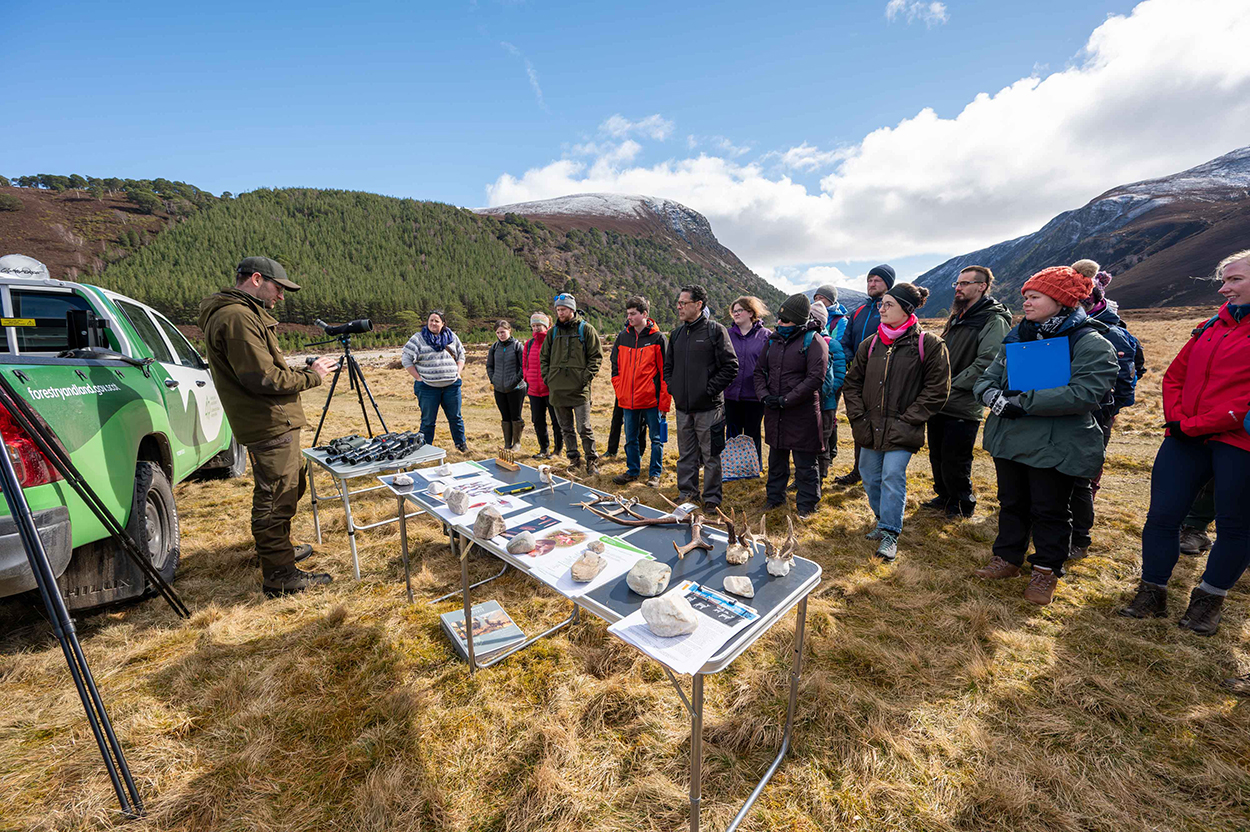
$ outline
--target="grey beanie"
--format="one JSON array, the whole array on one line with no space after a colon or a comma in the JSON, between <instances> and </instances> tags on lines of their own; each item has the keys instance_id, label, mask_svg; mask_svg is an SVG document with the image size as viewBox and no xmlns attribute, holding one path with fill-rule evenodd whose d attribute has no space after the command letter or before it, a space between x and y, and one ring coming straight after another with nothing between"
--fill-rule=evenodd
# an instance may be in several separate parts
<instances>
[{"instance_id":1,"label":"grey beanie","mask_svg":"<svg viewBox=\"0 0 1250 832\"><path fill-rule=\"evenodd\" d=\"M577 311L577 306L575 297L570 293L565 292L558 295L554 298L553 306L558 307L563 306L575 312Z\"/></svg>"},{"instance_id":2,"label":"grey beanie","mask_svg":"<svg viewBox=\"0 0 1250 832\"><path fill-rule=\"evenodd\" d=\"M837 303L838 299L838 291L836 287L831 284L826 284L818 287L813 294L816 296L821 296L826 298L831 302Z\"/></svg>"},{"instance_id":3,"label":"grey beanie","mask_svg":"<svg viewBox=\"0 0 1250 832\"><path fill-rule=\"evenodd\" d=\"M805 293L799 293L790 296L781 306L777 314L778 323L783 320L800 325L806 323L809 317L812 303Z\"/></svg>"}]
</instances>

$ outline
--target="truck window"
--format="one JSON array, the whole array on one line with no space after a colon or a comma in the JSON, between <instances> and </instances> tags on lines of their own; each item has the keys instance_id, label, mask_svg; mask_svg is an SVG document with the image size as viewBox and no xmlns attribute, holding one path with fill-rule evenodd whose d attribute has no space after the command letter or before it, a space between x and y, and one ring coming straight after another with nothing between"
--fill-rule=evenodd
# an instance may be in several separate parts
<instances>
[{"instance_id":1,"label":"truck window","mask_svg":"<svg viewBox=\"0 0 1250 832\"><path fill-rule=\"evenodd\" d=\"M11 293L14 315L19 318L43 318L58 319L61 326L14 327L19 353L57 353L69 348L68 330L65 324L67 311L74 309L95 311L85 298L71 293L13 289Z\"/></svg>"},{"instance_id":2,"label":"truck window","mask_svg":"<svg viewBox=\"0 0 1250 832\"><path fill-rule=\"evenodd\" d=\"M157 361L165 363L175 363L173 357L152 320L143 308L135 304L118 299L114 301L127 318L141 338L151 351L153 356Z\"/></svg>"},{"instance_id":3,"label":"truck window","mask_svg":"<svg viewBox=\"0 0 1250 832\"><path fill-rule=\"evenodd\" d=\"M184 366L196 369L202 369L206 366L201 357L191 344L173 324L160 314L153 314L154 318L173 346L179 363Z\"/></svg>"}]
</instances>

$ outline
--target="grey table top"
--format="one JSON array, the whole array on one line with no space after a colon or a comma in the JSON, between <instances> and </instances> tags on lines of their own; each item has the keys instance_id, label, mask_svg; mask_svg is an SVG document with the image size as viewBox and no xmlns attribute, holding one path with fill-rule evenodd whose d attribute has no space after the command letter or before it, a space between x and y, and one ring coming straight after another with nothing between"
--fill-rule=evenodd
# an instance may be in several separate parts
<instances>
[{"instance_id":1,"label":"grey table top","mask_svg":"<svg viewBox=\"0 0 1250 832\"><path fill-rule=\"evenodd\" d=\"M330 452L308 448L302 450L303 456L340 479L345 479L370 475L385 471L392 471L441 460L445 458L446 452L437 446L424 445L401 459L365 463L349 466L338 463L330 464L326 460Z\"/></svg>"}]
</instances>

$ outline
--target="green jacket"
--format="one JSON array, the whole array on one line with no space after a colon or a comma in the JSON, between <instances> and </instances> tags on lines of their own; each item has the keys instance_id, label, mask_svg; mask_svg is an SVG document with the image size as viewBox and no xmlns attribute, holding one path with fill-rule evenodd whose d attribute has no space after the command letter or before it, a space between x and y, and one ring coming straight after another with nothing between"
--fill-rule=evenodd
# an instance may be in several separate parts
<instances>
[{"instance_id":1,"label":"green jacket","mask_svg":"<svg viewBox=\"0 0 1250 832\"><path fill-rule=\"evenodd\" d=\"M950 395L939 413L955 418L980 422L984 414L983 404L973 396L973 386L998 354L1004 338L1011 327L1011 313L1001 302L991 296L985 296L961 316L951 315L941 335L950 354L951 380Z\"/></svg>"},{"instance_id":2,"label":"green jacket","mask_svg":"<svg viewBox=\"0 0 1250 832\"><path fill-rule=\"evenodd\" d=\"M1113 387L1118 371L1116 351L1101 333L1106 331L1106 325L1086 317L1083 309L1077 309L1054 337L1066 338L1068 331L1084 325L1097 331L1077 339L1071 349L1071 371L1069 384L1062 387L1024 391L1018 400L1027 415L1014 419L1006 419L990 413L985 424L983 446L995 458L1004 458L1037 468L1052 469L1074 477L1091 478L1098 474L1104 460L1103 433L1093 417ZM1004 347L973 387L973 391L978 400L990 389L1007 390L1007 379ZM1007 335L1004 344L1019 340L1017 327Z\"/></svg>"},{"instance_id":3,"label":"green jacket","mask_svg":"<svg viewBox=\"0 0 1250 832\"><path fill-rule=\"evenodd\" d=\"M603 356L601 341L597 331L578 313L566 324L557 321L543 342L540 355L540 368L542 377L549 389L549 404L558 407L576 407L590 403L591 383L601 367Z\"/></svg>"},{"instance_id":4,"label":"green jacket","mask_svg":"<svg viewBox=\"0 0 1250 832\"><path fill-rule=\"evenodd\" d=\"M300 399L300 392L320 385L321 379L313 369L289 369L276 337L277 322L263 307L260 301L239 290L226 289L201 301L198 322L204 333L208 361L219 397L234 434L241 444L247 445L273 438L308 424Z\"/></svg>"}]
</instances>

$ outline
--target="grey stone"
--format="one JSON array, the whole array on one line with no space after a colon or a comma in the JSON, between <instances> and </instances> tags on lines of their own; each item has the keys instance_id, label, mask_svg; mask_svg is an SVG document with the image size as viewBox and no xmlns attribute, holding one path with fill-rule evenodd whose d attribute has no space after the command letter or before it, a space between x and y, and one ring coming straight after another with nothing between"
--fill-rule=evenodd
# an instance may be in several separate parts
<instances>
[{"instance_id":1,"label":"grey stone","mask_svg":"<svg viewBox=\"0 0 1250 832\"><path fill-rule=\"evenodd\" d=\"M515 535L507 544L506 548L507 552L514 554L525 554L533 551L536 547L536 542L532 533L526 531Z\"/></svg>"},{"instance_id":2,"label":"grey stone","mask_svg":"<svg viewBox=\"0 0 1250 832\"><path fill-rule=\"evenodd\" d=\"M458 515L466 513L468 509L470 501L469 497L462 489L452 488L445 492L444 499L447 505L452 512Z\"/></svg>"},{"instance_id":3,"label":"grey stone","mask_svg":"<svg viewBox=\"0 0 1250 832\"><path fill-rule=\"evenodd\" d=\"M493 506L488 506L480 511L475 520L473 530L474 537L483 540L488 540L502 533L506 527L502 514Z\"/></svg>"},{"instance_id":4,"label":"grey stone","mask_svg":"<svg viewBox=\"0 0 1250 832\"><path fill-rule=\"evenodd\" d=\"M593 551L587 551L571 566L571 574L574 581L581 582L589 582L599 575L606 565L606 560Z\"/></svg>"},{"instance_id":5,"label":"grey stone","mask_svg":"<svg viewBox=\"0 0 1250 832\"><path fill-rule=\"evenodd\" d=\"M745 576L725 576L723 583L724 591L746 598L753 598L755 593L751 580Z\"/></svg>"},{"instance_id":6,"label":"grey stone","mask_svg":"<svg viewBox=\"0 0 1250 832\"><path fill-rule=\"evenodd\" d=\"M663 637L673 637L693 632L699 625L698 615L682 592L675 590L662 596L648 599L643 602L641 612L648 627L655 635Z\"/></svg>"},{"instance_id":7,"label":"grey stone","mask_svg":"<svg viewBox=\"0 0 1250 832\"><path fill-rule=\"evenodd\" d=\"M595 553L602 554L605 550L605 545L601 540L597 539L592 541L587 545L587 549Z\"/></svg>"},{"instance_id":8,"label":"grey stone","mask_svg":"<svg viewBox=\"0 0 1250 832\"><path fill-rule=\"evenodd\" d=\"M666 590L671 574L671 568L667 565L658 561L646 558L642 558L634 564L627 575L627 585L636 593L648 597L658 595Z\"/></svg>"}]
</instances>

